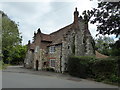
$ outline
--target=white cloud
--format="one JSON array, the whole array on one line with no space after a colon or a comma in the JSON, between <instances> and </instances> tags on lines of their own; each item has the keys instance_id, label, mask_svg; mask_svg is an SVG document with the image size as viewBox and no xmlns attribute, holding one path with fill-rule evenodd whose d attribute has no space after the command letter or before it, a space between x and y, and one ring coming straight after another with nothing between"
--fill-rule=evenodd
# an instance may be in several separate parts
<instances>
[{"instance_id":1,"label":"white cloud","mask_svg":"<svg viewBox=\"0 0 120 90\"><path fill-rule=\"evenodd\" d=\"M31 35L33 35L33 31L35 31L43 21L39 21L39 19L44 17L44 13L45 14L51 11L50 3L2 3L3 7L0 9L2 10L13 20L17 22L15 23L19 22L19 28L21 33L22 31L23 41L24 44L28 42L26 41L30 39L31 40L33 36ZM9 11L8 9L9 7Z\"/></svg>"},{"instance_id":2,"label":"white cloud","mask_svg":"<svg viewBox=\"0 0 120 90\"><path fill-rule=\"evenodd\" d=\"M98 0L92 0L94 1L86 0L78 0L76 3L77 8L78 6L78 10L81 16L83 14L81 13L85 10L91 10L93 8L97 7ZM93 37L94 38L95 38L97 33L96 30L97 29L96 24L89 24L89 29L91 33L91 34Z\"/></svg>"},{"instance_id":3,"label":"white cloud","mask_svg":"<svg viewBox=\"0 0 120 90\"><path fill-rule=\"evenodd\" d=\"M96 37L97 36L95 35L99 33L95 31L97 30L96 24L89 24L89 28L90 32L94 39Z\"/></svg>"},{"instance_id":4,"label":"white cloud","mask_svg":"<svg viewBox=\"0 0 120 90\"><path fill-rule=\"evenodd\" d=\"M0 0L0 2L74 2L76 0Z\"/></svg>"},{"instance_id":5,"label":"white cloud","mask_svg":"<svg viewBox=\"0 0 120 90\"><path fill-rule=\"evenodd\" d=\"M93 1L87 0L79 0L76 2L76 6L77 6L80 13L81 15L83 11L86 10L90 10L94 7L97 7L97 2L99 1L95 0Z\"/></svg>"},{"instance_id":6,"label":"white cloud","mask_svg":"<svg viewBox=\"0 0 120 90\"><path fill-rule=\"evenodd\" d=\"M9 17L17 23L18 21L19 23L19 28L21 33L22 31L23 40L23 44L26 44L28 40L32 40L32 38L35 30L36 32L38 28L41 28L41 31L48 34L57 30L72 23L73 21L73 13L75 9L75 7L78 7L78 12L79 10L80 14L86 9L86 10L90 9L93 4L96 5L88 0L77 0L77 1L73 3L74 2L65 2L67 1L62 2L58 2L59 0L56 3L55 0L48 0L48 2L15 2L9 2L1 3L0 5L0 9L4 11ZM95 27L93 24L91 27L90 25L90 30L93 36L95 36L96 32L95 31ZM1 6L2 4L2 8Z\"/></svg>"}]
</instances>

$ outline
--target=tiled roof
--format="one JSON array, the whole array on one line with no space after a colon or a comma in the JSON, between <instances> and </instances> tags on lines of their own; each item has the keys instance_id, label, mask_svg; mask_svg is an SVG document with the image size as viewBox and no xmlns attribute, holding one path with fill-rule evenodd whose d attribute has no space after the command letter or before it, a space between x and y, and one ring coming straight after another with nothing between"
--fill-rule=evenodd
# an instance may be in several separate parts
<instances>
[{"instance_id":1,"label":"tiled roof","mask_svg":"<svg viewBox=\"0 0 120 90\"><path fill-rule=\"evenodd\" d=\"M108 56L102 54L97 51L95 51L96 55L96 58L107 58Z\"/></svg>"},{"instance_id":2,"label":"tiled roof","mask_svg":"<svg viewBox=\"0 0 120 90\"><path fill-rule=\"evenodd\" d=\"M72 26L72 24L69 25L64 27L50 34L45 34L41 33L42 42L43 41L47 41L55 43L60 43L63 36L63 34L65 34Z\"/></svg>"},{"instance_id":3,"label":"tiled roof","mask_svg":"<svg viewBox=\"0 0 120 90\"><path fill-rule=\"evenodd\" d=\"M41 33L42 41L50 41L51 43L52 40L50 35Z\"/></svg>"},{"instance_id":4,"label":"tiled roof","mask_svg":"<svg viewBox=\"0 0 120 90\"><path fill-rule=\"evenodd\" d=\"M33 51L35 47L34 43L31 43L30 45L30 49L33 49Z\"/></svg>"},{"instance_id":5,"label":"tiled roof","mask_svg":"<svg viewBox=\"0 0 120 90\"><path fill-rule=\"evenodd\" d=\"M65 30L68 31L66 30L71 28L73 24L70 24L56 31L51 33L50 35L61 32L64 32Z\"/></svg>"},{"instance_id":6,"label":"tiled roof","mask_svg":"<svg viewBox=\"0 0 120 90\"><path fill-rule=\"evenodd\" d=\"M50 47L49 46L59 45L63 43L61 42L57 42L59 43L52 43L46 46Z\"/></svg>"},{"instance_id":7,"label":"tiled roof","mask_svg":"<svg viewBox=\"0 0 120 90\"><path fill-rule=\"evenodd\" d=\"M52 39L52 43L60 43L62 41L63 37L63 35L67 33L69 29L70 30L72 28L73 24L71 24L69 25L64 27L50 34L50 35Z\"/></svg>"}]
</instances>

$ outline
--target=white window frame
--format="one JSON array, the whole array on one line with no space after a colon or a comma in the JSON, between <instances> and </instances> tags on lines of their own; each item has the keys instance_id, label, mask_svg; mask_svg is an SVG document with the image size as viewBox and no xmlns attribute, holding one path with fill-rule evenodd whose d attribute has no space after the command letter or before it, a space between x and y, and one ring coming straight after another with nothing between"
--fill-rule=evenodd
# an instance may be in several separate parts
<instances>
[{"instance_id":1,"label":"white window frame","mask_svg":"<svg viewBox=\"0 0 120 90\"><path fill-rule=\"evenodd\" d=\"M55 68L56 63L56 59L50 59L49 63L50 61L50 67ZM54 65L53 63L54 61Z\"/></svg>"},{"instance_id":2,"label":"white window frame","mask_svg":"<svg viewBox=\"0 0 120 90\"><path fill-rule=\"evenodd\" d=\"M49 49L49 53L54 53L55 51L55 46L50 46Z\"/></svg>"},{"instance_id":3,"label":"white window frame","mask_svg":"<svg viewBox=\"0 0 120 90\"><path fill-rule=\"evenodd\" d=\"M35 52L38 52L39 50L39 46L36 46L35 48Z\"/></svg>"}]
</instances>

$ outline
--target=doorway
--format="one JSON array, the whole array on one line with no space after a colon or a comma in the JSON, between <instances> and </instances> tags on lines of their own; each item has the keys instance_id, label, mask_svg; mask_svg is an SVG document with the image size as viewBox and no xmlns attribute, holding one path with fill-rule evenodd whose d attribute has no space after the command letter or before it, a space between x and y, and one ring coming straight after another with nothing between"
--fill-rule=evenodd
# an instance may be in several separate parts
<instances>
[{"instance_id":1,"label":"doorway","mask_svg":"<svg viewBox=\"0 0 120 90\"><path fill-rule=\"evenodd\" d=\"M38 71L39 63L38 59L37 61L36 59L36 71Z\"/></svg>"}]
</instances>

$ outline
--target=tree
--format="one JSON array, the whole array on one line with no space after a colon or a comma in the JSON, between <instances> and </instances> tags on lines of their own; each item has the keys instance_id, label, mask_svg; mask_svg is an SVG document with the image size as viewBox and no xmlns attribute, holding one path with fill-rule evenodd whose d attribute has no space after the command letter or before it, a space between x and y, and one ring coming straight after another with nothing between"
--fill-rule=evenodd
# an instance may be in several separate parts
<instances>
[{"instance_id":1,"label":"tree","mask_svg":"<svg viewBox=\"0 0 120 90\"><path fill-rule=\"evenodd\" d=\"M112 45L115 43L114 39L109 37L103 36L105 37L99 36L100 37L95 40L95 44L96 50L103 54L110 56L111 54L112 49L111 46Z\"/></svg>"},{"instance_id":2,"label":"tree","mask_svg":"<svg viewBox=\"0 0 120 90\"><path fill-rule=\"evenodd\" d=\"M112 34L116 35L117 38L120 34L120 1L118 2L100 2L99 1L98 6L97 8L93 8L93 10L88 10L83 12L84 17L88 23L89 21L93 24L95 23L99 24L97 26L97 31L99 32L98 34L106 35L107 33L108 35ZM93 17L92 21L91 19L90 21L91 17Z\"/></svg>"},{"instance_id":3,"label":"tree","mask_svg":"<svg viewBox=\"0 0 120 90\"><path fill-rule=\"evenodd\" d=\"M9 54L8 59L9 59L11 64L19 64L24 62L25 54L26 56L27 47L25 46L19 45L17 45L13 47L11 48L13 49L9 50Z\"/></svg>"},{"instance_id":4,"label":"tree","mask_svg":"<svg viewBox=\"0 0 120 90\"><path fill-rule=\"evenodd\" d=\"M9 50L11 50L13 46L18 45L19 45L22 40L22 37L21 39L20 34L18 29L18 25L7 16L4 12L0 11L0 12L2 15L2 48L3 58L4 62L8 63L8 59L9 60L11 59L7 57L9 57Z\"/></svg>"},{"instance_id":5,"label":"tree","mask_svg":"<svg viewBox=\"0 0 120 90\"><path fill-rule=\"evenodd\" d=\"M2 41L2 47L5 48L8 46L13 46L19 44L21 41L20 34L18 29L18 25L13 21L5 14L2 12L1 11L2 15L2 39L3 43Z\"/></svg>"},{"instance_id":6,"label":"tree","mask_svg":"<svg viewBox=\"0 0 120 90\"><path fill-rule=\"evenodd\" d=\"M112 44L111 47L112 48L111 53L112 56L120 56L120 37L119 40L116 41L115 44Z\"/></svg>"}]
</instances>

